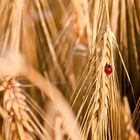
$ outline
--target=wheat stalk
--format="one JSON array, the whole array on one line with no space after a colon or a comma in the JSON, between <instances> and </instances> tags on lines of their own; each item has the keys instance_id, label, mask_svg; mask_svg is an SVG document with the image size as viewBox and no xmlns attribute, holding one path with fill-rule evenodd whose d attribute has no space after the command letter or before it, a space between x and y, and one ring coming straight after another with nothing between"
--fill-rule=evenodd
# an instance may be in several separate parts
<instances>
[{"instance_id":1,"label":"wheat stalk","mask_svg":"<svg viewBox=\"0 0 140 140\"><path fill-rule=\"evenodd\" d=\"M41 139L45 139L49 136L46 135L48 135L46 131L41 124L35 115L32 111L27 103L27 99L23 91L20 87L20 85L15 79L11 78L8 76L5 77L0 80L2 81L1 86L3 89L1 87L1 92L3 92L3 110L6 112L7 116L3 121L3 130L4 136L6 140L14 140L19 139L23 140L28 139L33 140L33 137L37 137Z\"/></svg>"},{"instance_id":2,"label":"wheat stalk","mask_svg":"<svg viewBox=\"0 0 140 140\"><path fill-rule=\"evenodd\" d=\"M89 63L87 64L90 65L86 68L88 72L84 79L87 79L83 82L88 82L89 83L84 83L81 87L77 89L77 96L80 94L84 94L83 103L82 103L77 116L79 118L81 113L81 117L83 118L81 127L82 133L81 139L87 139L91 127L92 125L92 139L96 139L94 140L101 139L120 139L122 138L120 126L121 126L121 112L120 103L121 103L117 77L115 66L114 53L116 49L116 45L114 42L115 38L113 34L110 29L109 22L108 9L106 9L107 13L107 26L105 31L103 32L100 28L101 32L97 35L92 51L91 49L91 59ZM107 64L111 65L113 71L111 75L107 75L104 70L106 65ZM86 108L85 112L84 110L84 105ZM96 59L94 59L94 54L96 57ZM86 113L84 115L82 111ZM91 77L92 75L92 81L91 79L90 81ZM85 88L85 92L83 91ZM88 101L88 106L87 104Z\"/></svg>"}]
</instances>

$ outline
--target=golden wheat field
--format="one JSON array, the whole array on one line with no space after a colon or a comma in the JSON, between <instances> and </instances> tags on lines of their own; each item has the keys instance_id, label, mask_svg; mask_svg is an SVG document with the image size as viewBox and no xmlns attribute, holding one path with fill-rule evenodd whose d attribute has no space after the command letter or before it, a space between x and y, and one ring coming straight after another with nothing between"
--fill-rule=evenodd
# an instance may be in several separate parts
<instances>
[{"instance_id":1,"label":"golden wheat field","mask_svg":"<svg viewBox=\"0 0 140 140\"><path fill-rule=\"evenodd\" d=\"M140 140L139 132L140 126L140 0L0 0L0 140Z\"/></svg>"}]
</instances>

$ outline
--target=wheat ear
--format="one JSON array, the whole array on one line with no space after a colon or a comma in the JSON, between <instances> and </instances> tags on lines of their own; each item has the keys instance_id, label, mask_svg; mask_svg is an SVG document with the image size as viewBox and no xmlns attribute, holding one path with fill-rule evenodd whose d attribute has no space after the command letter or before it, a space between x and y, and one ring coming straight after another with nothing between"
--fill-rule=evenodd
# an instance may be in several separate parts
<instances>
[{"instance_id":1,"label":"wheat ear","mask_svg":"<svg viewBox=\"0 0 140 140\"><path fill-rule=\"evenodd\" d=\"M6 140L16 140L18 139L23 140L30 139L28 140L33 140L35 137L41 139L49 138L49 136L46 131L41 124L38 119L33 112L27 102L27 99L23 91L20 86L22 85L13 78L8 77L10 76L6 76L1 79L2 83L1 84L1 92L3 92L3 109L7 115L7 116L3 121L3 133Z\"/></svg>"}]
</instances>

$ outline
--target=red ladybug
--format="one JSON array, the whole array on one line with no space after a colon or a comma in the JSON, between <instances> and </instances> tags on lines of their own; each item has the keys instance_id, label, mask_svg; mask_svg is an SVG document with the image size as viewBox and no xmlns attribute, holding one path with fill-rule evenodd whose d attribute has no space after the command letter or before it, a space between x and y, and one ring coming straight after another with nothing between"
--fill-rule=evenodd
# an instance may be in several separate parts
<instances>
[{"instance_id":1,"label":"red ladybug","mask_svg":"<svg viewBox=\"0 0 140 140\"><path fill-rule=\"evenodd\" d=\"M104 72L105 70L106 75L110 75L112 73L112 69L111 65L107 64L105 66Z\"/></svg>"}]
</instances>

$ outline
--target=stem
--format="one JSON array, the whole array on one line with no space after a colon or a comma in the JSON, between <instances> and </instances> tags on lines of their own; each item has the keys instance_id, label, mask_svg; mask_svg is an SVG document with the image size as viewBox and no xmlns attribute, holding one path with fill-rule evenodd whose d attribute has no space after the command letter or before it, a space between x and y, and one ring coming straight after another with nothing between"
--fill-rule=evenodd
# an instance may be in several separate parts
<instances>
[{"instance_id":1,"label":"stem","mask_svg":"<svg viewBox=\"0 0 140 140\"><path fill-rule=\"evenodd\" d=\"M107 17L107 26L110 27L109 15L108 6L108 0L105 0L106 13Z\"/></svg>"}]
</instances>

